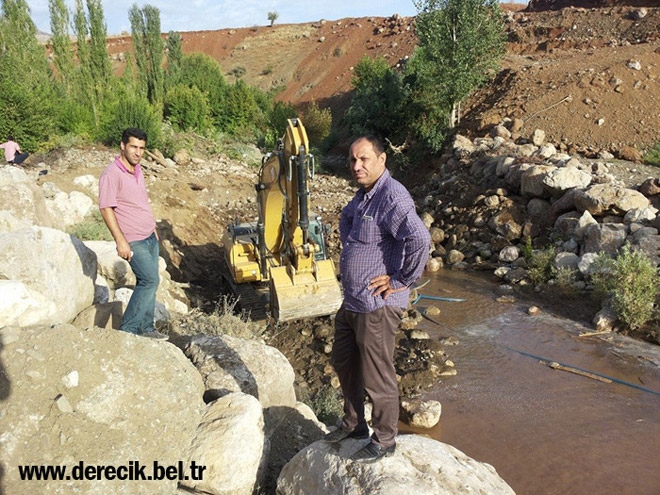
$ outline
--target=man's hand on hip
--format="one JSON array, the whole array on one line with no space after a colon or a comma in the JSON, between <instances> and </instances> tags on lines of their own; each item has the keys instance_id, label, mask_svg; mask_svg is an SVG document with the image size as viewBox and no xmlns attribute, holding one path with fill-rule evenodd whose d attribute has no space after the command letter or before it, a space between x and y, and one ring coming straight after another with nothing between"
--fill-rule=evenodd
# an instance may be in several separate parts
<instances>
[{"instance_id":1,"label":"man's hand on hip","mask_svg":"<svg viewBox=\"0 0 660 495\"><path fill-rule=\"evenodd\" d=\"M383 299L387 299L390 294L403 291L406 287L395 289L390 285L390 275L380 275L370 280L370 284L368 287L369 290L373 290L373 295L376 296L380 294L382 295Z\"/></svg>"}]
</instances>

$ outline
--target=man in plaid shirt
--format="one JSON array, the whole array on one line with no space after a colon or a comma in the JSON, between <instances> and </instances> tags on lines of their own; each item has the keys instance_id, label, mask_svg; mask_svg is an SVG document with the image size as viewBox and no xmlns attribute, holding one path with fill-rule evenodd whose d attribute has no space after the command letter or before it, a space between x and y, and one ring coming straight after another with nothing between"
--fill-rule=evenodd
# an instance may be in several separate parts
<instances>
[{"instance_id":1,"label":"man in plaid shirt","mask_svg":"<svg viewBox=\"0 0 660 495\"><path fill-rule=\"evenodd\" d=\"M340 235L342 246L340 261L340 272L344 295L344 301L336 316L332 361L341 383L344 400L344 416L341 426L326 436L327 441L338 442L346 438L369 438L369 431L364 414L364 394L368 394L373 404L371 441L350 458L362 462L373 462L394 452L399 413L399 395L393 360L396 334L403 310L408 306L409 288L422 274L429 254L430 240L429 232L417 214L413 200L406 188L392 177L386 167L386 154L381 140L371 136L363 136L354 141L349 152L349 164L353 177L361 187L342 212L340 223Z\"/></svg>"}]
</instances>

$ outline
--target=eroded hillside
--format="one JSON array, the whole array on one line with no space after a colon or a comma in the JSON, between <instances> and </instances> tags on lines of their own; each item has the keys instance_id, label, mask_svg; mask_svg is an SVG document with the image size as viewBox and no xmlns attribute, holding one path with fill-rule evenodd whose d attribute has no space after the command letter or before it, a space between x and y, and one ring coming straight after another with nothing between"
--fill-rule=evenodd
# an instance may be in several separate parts
<instances>
[{"instance_id":1,"label":"eroded hillside","mask_svg":"<svg viewBox=\"0 0 660 495\"><path fill-rule=\"evenodd\" d=\"M655 143L659 126L660 79L660 7L615 6L600 8L568 8L536 12L507 10L505 14L508 45L501 72L465 106L463 124L466 130L479 134L504 118L522 118L525 122L524 131L542 128L552 142L581 150L604 148L615 151L625 144L642 150ZM245 68L244 80L265 89L284 88L279 98L299 105L313 101L332 108L335 120L340 118L348 102L354 67L363 55L386 57L393 66L404 63L415 48L414 18L395 16L312 22L293 25L257 26L250 28L182 33L185 52L202 51L217 59L227 74L237 67ZM130 38L112 38L108 47L119 66L125 58L120 55L130 49Z\"/></svg>"}]
</instances>

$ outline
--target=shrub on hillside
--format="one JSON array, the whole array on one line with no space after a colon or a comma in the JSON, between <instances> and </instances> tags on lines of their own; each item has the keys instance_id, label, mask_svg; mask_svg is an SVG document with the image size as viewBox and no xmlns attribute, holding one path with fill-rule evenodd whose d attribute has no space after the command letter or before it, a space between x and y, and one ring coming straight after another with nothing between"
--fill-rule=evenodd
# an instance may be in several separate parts
<instances>
[{"instance_id":1,"label":"shrub on hillside","mask_svg":"<svg viewBox=\"0 0 660 495\"><path fill-rule=\"evenodd\" d=\"M644 163L655 166L660 166L660 142L654 144L651 148L648 149L644 155Z\"/></svg>"},{"instance_id":2,"label":"shrub on hillside","mask_svg":"<svg viewBox=\"0 0 660 495\"><path fill-rule=\"evenodd\" d=\"M306 106L301 115L301 119L305 127L310 145L316 147L320 145L329 135L332 127L332 115L329 108L320 109L316 102L313 101Z\"/></svg>"},{"instance_id":3,"label":"shrub on hillside","mask_svg":"<svg viewBox=\"0 0 660 495\"><path fill-rule=\"evenodd\" d=\"M307 403L312 409L319 420L327 425L334 425L343 417L343 400L341 395L331 386L326 384L321 387L316 393L300 398L300 401Z\"/></svg>"},{"instance_id":4,"label":"shrub on hillside","mask_svg":"<svg viewBox=\"0 0 660 495\"><path fill-rule=\"evenodd\" d=\"M112 241L113 238L105 224L100 212L96 210L92 215L86 218L82 221L68 228L67 233L83 241L93 241L97 240Z\"/></svg>"}]
</instances>

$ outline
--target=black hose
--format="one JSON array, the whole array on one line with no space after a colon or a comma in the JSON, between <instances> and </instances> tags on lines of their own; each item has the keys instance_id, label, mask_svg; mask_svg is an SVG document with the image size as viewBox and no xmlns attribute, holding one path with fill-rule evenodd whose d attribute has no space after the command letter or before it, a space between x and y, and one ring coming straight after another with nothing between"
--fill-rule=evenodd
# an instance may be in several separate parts
<instances>
[{"instance_id":1,"label":"black hose","mask_svg":"<svg viewBox=\"0 0 660 495\"><path fill-rule=\"evenodd\" d=\"M587 370L577 367L535 355L522 351L504 346L510 350L516 352L524 356L547 362L557 362L559 365L571 368L583 372L592 374L611 381L617 383L630 387L655 395L660 396L660 393L635 384L602 374Z\"/></svg>"}]
</instances>

